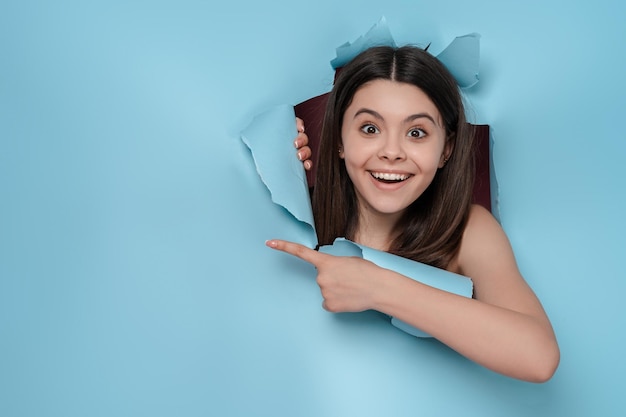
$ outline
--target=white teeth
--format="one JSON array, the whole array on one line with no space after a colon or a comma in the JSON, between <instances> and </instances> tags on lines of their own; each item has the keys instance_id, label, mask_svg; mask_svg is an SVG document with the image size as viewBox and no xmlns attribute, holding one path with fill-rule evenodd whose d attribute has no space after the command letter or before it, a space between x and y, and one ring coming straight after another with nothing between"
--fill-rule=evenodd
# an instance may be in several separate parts
<instances>
[{"instance_id":1,"label":"white teeth","mask_svg":"<svg viewBox=\"0 0 626 417\"><path fill-rule=\"evenodd\" d=\"M410 177L407 175L403 174L387 173L371 172L371 174L374 178L379 179L390 181L403 181Z\"/></svg>"}]
</instances>

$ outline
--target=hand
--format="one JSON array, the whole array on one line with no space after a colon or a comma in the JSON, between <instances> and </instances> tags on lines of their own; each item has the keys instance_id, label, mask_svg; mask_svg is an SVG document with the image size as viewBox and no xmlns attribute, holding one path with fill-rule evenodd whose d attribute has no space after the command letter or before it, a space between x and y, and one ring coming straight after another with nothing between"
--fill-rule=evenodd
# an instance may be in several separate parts
<instances>
[{"instance_id":1,"label":"hand","mask_svg":"<svg viewBox=\"0 0 626 417\"><path fill-rule=\"evenodd\" d=\"M342 257L321 253L299 244L280 240L270 240L265 243L268 247L288 253L314 265L318 270L317 281L324 299L323 304L324 309L331 312L358 312L371 309L373 304L372 297L375 293L374 288L376 273L380 268L371 262L357 257Z\"/></svg>"},{"instance_id":2,"label":"hand","mask_svg":"<svg viewBox=\"0 0 626 417\"><path fill-rule=\"evenodd\" d=\"M311 150L308 144L308 137L305 132L304 123L302 119L296 117L296 126L298 131L298 135L294 141L294 145L297 150L297 156L300 161L303 161L303 166L308 172L312 167L311 154Z\"/></svg>"}]
</instances>

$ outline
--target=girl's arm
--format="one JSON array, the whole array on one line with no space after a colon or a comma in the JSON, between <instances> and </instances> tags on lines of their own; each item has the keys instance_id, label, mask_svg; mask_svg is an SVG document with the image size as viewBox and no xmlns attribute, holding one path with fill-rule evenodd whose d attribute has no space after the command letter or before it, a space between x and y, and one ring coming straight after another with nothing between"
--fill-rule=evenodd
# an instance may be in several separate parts
<instances>
[{"instance_id":1,"label":"girl's arm","mask_svg":"<svg viewBox=\"0 0 626 417\"><path fill-rule=\"evenodd\" d=\"M323 307L330 312L353 312L374 309L395 317L428 333L468 358L494 371L511 377L534 382L544 382L551 378L559 363L559 349L550 323L540 303L519 272L509 242L497 221L483 207L473 206L454 270L472 278L474 283L474 300L428 286L395 272L359 258L334 256L321 253L295 243L276 240L267 241L268 246L291 254L313 264L318 270L317 281L324 299Z\"/></svg>"},{"instance_id":2,"label":"girl's arm","mask_svg":"<svg viewBox=\"0 0 626 417\"><path fill-rule=\"evenodd\" d=\"M375 284L371 287L372 308L390 315L421 329L470 359L496 372L520 379L535 382L544 382L551 378L558 366L560 353L551 325L539 301L519 272L510 244L501 227L489 212L480 206L473 206L456 263L456 271L471 278L474 283L474 299L468 299L427 286L389 270L379 269L376 273L380 279L368 281Z\"/></svg>"}]
</instances>

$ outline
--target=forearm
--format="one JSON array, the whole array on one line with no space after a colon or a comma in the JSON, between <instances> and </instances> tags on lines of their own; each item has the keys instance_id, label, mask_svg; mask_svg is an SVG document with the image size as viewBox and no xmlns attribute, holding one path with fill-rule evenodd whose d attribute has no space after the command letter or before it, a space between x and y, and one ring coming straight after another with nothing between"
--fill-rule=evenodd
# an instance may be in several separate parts
<instances>
[{"instance_id":1,"label":"forearm","mask_svg":"<svg viewBox=\"0 0 626 417\"><path fill-rule=\"evenodd\" d=\"M374 308L399 319L426 332L468 358L496 372L519 379L536 382L541 382L550 378L558 364L559 352L553 332L548 322L534 316L445 292L419 283L386 269L374 296Z\"/></svg>"}]
</instances>

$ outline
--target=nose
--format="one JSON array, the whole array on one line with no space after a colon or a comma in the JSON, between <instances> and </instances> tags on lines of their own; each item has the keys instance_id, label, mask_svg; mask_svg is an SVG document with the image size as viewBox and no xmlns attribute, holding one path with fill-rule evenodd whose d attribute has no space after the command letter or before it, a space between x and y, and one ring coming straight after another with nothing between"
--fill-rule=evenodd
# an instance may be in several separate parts
<instances>
[{"instance_id":1,"label":"nose","mask_svg":"<svg viewBox=\"0 0 626 417\"><path fill-rule=\"evenodd\" d=\"M381 145L379 149L378 154L379 158L390 161L400 161L405 159L406 155L403 147L401 138L397 138L394 134L381 138Z\"/></svg>"}]
</instances>

